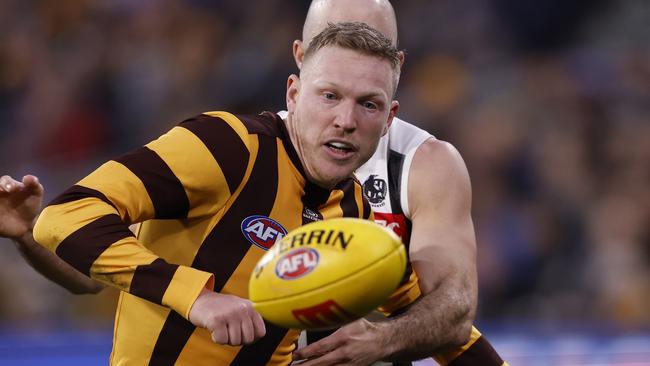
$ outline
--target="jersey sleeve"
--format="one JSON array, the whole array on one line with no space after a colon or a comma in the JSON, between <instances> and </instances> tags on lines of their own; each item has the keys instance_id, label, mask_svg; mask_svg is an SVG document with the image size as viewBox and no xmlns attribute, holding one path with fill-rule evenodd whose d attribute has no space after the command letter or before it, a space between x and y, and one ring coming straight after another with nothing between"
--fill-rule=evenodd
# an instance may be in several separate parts
<instances>
[{"instance_id":1,"label":"jersey sleeve","mask_svg":"<svg viewBox=\"0 0 650 366\"><path fill-rule=\"evenodd\" d=\"M250 155L246 129L234 116L223 113L213 113L184 121L156 140L123 156L107 162L56 198L42 212L34 229L35 240L78 270L94 279L153 302L169 307L187 318L192 304L204 286L212 287L212 274L189 267L166 262L141 244L129 229L128 225L152 219L191 219L213 214L225 205L243 179L248 168Z\"/></svg>"}]
</instances>

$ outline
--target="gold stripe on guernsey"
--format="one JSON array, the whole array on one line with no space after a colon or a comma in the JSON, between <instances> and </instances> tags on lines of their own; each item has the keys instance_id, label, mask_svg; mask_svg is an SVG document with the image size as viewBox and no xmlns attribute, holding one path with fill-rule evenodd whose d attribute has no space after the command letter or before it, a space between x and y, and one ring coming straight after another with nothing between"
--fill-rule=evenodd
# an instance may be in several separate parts
<instances>
[{"instance_id":1,"label":"gold stripe on guernsey","mask_svg":"<svg viewBox=\"0 0 650 366\"><path fill-rule=\"evenodd\" d=\"M291 363L292 359L292 352L295 350L296 346L295 340L297 340L300 334L300 330L291 329L285 336L267 364L267 366L276 366L287 365Z\"/></svg>"},{"instance_id":2,"label":"gold stripe on guernsey","mask_svg":"<svg viewBox=\"0 0 650 366\"><path fill-rule=\"evenodd\" d=\"M154 214L154 210L152 202L141 180L127 168L123 165L114 161L108 161L95 171L77 183L79 185L96 190L101 192L120 209L126 208L127 212L119 212L120 217L124 220L128 216L130 222L138 222L152 218ZM119 177L119 179L107 179L107 177Z\"/></svg>"},{"instance_id":3,"label":"gold stripe on guernsey","mask_svg":"<svg viewBox=\"0 0 650 366\"><path fill-rule=\"evenodd\" d=\"M134 365L147 365L152 354L159 333L163 326L164 322L171 310L153 303L143 300L135 296L125 292L121 292L117 306L114 328L113 347L110 364L111 366ZM124 308L128 308L128 311L123 311ZM132 325L137 323L137 327Z\"/></svg>"},{"instance_id":4,"label":"gold stripe on guernsey","mask_svg":"<svg viewBox=\"0 0 650 366\"><path fill-rule=\"evenodd\" d=\"M248 299L248 283L250 276L254 269L257 261L267 252L256 246L251 245L245 256L242 259L237 267L224 286L222 292L224 293L231 294Z\"/></svg>"},{"instance_id":5,"label":"gold stripe on guernsey","mask_svg":"<svg viewBox=\"0 0 650 366\"><path fill-rule=\"evenodd\" d=\"M44 209L41 214L43 217L54 218L58 220L48 220L47 224L43 224L40 220L34 229L34 236L40 244L46 247L51 251L55 251L59 244L70 235L86 225L101 217L111 214L116 214L116 210L111 206L96 198L90 197L61 204L49 206ZM101 202L101 204L96 203Z\"/></svg>"},{"instance_id":6,"label":"gold stripe on guernsey","mask_svg":"<svg viewBox=\"0 0 650 366\"><path fill-rule=\"evenodd\" d=\"M319 211L323 216L324 220L341 217L343 216L343 211L340 204L344 196L344 192L341 190L332 190L332 191L327 201L323 206L319 207ZM339 204L331 204L335 202Z\"/></svg>"},{"instance_id":7,"label":"gold stripe on guernsey","mask_svg":"<svg viewBox=\"0 0 650 366\"><path fill-rule=\"evenodd\" d=\"M239 136L243 143L247 145L252 155L252 150L248 144L249 140L250 142L248 129L246 127L236 116L230 113L221 111L216 112L212 111L203 114L205 115L221 119L228 123L231 127Z\"/></svg>"},{"instance_id":8,"label":"gold stripe on guernsey","mask_svg":"<svg viewBox=\"0 0 650 366\"><path fill-rule=\"evenodd\" d=\"M194 301L198 296L202 288L196 288L195 283L205 283L212 282L206 287L213 288L213 283L212 275L206 272L200 271L183 266L179 266L175 273L171 282L166 290L162 300L162 303L178 311L184 318L189 319L189 312Z\"/></svg>"},{"instance_id":9,"label":"gold stripe on guernsey","mask_svg":"<svg viewBox=\"0 0 650 366\"><path fill-rule=\"evenodd\" d=\"M211 230L214 224L209 218L202 219L176 220L152 220L141 223L138 235L138 240L147 248L168 262L181 265L191 266L196 254L201 246L204 240ZM182 250L178 250L178 243L182 243Z\"/></svg>"},{"instance_id":10,"label":"gold stripe on guernsey","mask_svg":"<svg viewBox=\"0 0 650 366\"><path fill-rule=\"evenodd\" d=\"M179 356L174 364L176 366L203 366L230 365L241 348L241 346L217 345L212 341L210 333L205 328L196 328L188 340Z\"/></svg>"},{"instance_id":11,"label":"gold stripe on guernsey","mask_svg":"<svg viewBox=\"0 0 650 366\"><path fill-rule=\"evenodd\" d=\"M300 215L302 211L302 204L300 200L296 199L295 192L300 192L304 187L305 180L292 163L287 153L281 140L277 138L278 164L278 178L275 201L269 217L277 221L284 223L285 229L290 230L289 228L301 226L302 222Z\"/></svg>"},{"instance_id":12,"label":"gold stripe on guernsey","mask_svg":"<svg viewBox=\"0 0 650 366\"><path fill-rule=\"evenodd\" d=\"M212 213L216 211L223 206L230 195L228 184L220 166L203 142L193 133L182 127L175 127L167 133L146 145L150 149L156 153L169 167L173 173L181 182L189 201L189 206L193 209L188 213L188 217L197 217ZM206 191L206 187L211 188Z\"/></svg>"},{"instance_id":13,"label":"gold stripe on guernsey","mask_svg":"<svg viewBox=\"0 0 650 366\"><path fill-rule=\"evenodd\" d=\"M440 365L444 366L450 363L472 346L481 336L481 333L473 325L469 341L461 347L448 352L444 352L439 354L433 355L433 357Z\"/></svg>"},{"instance_id":14,"label":"gold stripe on guernsey","mask_svg":"<svg viewBox=\"0 0 650 366\"><path fill-rule=\"evenodd\" d=\"M120 289L127 292L130 287L134 272L132 269L144 263L150 263L158 258L154 254L143 250L142 246L132 237L128 237L120 240L110 245L96 260L91 267L90 272L93 278L106 283L112 283Z\"/></svg>"},{"instance_id":15,"label":"gold stripe on guernsey","mask_svg":"<svg viewBox=\"0 0 650 366\"><path fill-rule=\"evenodd\" d=\"M369 213L365 212L364 213L363 201L363 197L362 186L359 184L355 184L354 187L355 202L356 202L360 218L364 218Z\"/></svg>"}]
</instances>

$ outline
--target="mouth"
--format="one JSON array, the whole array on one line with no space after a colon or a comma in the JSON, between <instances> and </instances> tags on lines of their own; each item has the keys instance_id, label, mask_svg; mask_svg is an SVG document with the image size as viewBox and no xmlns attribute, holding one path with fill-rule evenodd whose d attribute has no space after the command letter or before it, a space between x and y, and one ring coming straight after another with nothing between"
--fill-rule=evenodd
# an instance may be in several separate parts
<instances>
[{"instance_id":1,"label":"mouth","mask_svg":"<svg viewBox=\"0 0 650 366\"><path fill-rule=\"evenodd\" d=\"M328 151L336 157L339 158L348 158L356 152L357 148L352 144L347 142L341 141L329 141L324 144Z\"/></svg>"}]
</instances>

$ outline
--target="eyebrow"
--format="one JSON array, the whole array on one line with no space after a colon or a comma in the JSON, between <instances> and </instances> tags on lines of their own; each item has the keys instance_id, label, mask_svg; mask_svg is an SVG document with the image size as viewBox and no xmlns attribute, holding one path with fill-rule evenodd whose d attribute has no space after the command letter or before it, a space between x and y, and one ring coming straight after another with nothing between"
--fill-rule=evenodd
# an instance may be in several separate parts
<instances>
[{"instance_id":1,"label":"eyebrow","mask_svg":"<svg viewBox=\"0 0 650 366\"><path fill-rule=\"evenodd\" d=\"M386 95L382 92L369 92L355 97L355 100L364 100L371 99L379 97L382 101L383 103L384 95ZM332 87L336 89L342 89L344 88L340 85L334 82L327 81L323 81L320 83L315 83L318 89L322 89L330 87Z\"/></svg>"}]
</instances>

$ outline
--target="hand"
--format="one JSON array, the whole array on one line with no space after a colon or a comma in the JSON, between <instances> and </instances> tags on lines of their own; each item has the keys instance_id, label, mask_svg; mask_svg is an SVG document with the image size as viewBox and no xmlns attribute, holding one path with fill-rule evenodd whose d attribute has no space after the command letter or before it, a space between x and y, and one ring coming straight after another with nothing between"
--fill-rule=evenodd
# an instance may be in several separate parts
<instances>
[{"instance_id":1,"label":"hand","mask_svg":"<svg viewBox=\"0 0 650 366\"><path fill-rule=\"evenodd\" d=\"M264 322L260 314L255 311L250 301L236 296L217 293L203 288L201 293L194 303L189 314L189 319L194 325L210 330L213 342L221 344L228 344L234 346L250 344L264 336L266 331Z\"/></svg>"},{"instance_id":2,"label":"hand","mask_svg":"<svg viewBox=\"0 0 650 366\"><path fill-rule=\"evenodd\" d=\"M44 192L43 186L39 182L37 177L30 175L25 176L21 182L15 180L9 176L5 176L0 177L0 236L11 238L18 238L22 236L32 229L36 217L40 211Z\"/></svg>"},{"instance_id":3,"label":"hand","mask_svg":"<svg viewBox=\"0 0 650 366\"><path fill-rule=\"evenodd\" d=\"M387 349L385 342L382 338L380 332L380 323L372 323L364 319L360 319L356 321L346 325L331 335L305 347L298 350L293 353L294 364L304 366L345 365L369 365L383 358Z\"/></svg>"}]
</instances>

